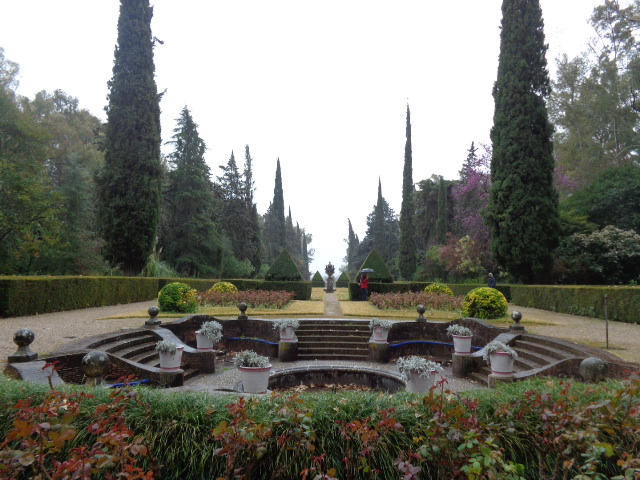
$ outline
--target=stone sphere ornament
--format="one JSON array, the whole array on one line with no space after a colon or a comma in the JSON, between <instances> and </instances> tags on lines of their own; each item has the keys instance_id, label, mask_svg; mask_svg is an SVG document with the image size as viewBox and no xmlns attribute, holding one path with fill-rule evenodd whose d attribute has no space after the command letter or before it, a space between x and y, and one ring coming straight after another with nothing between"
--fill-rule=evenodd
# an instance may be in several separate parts
<instances>
[{"instance_id":1,"label":"stone sphere ornament","mask_svg":"<svg viewBox=\"0 0 640 480\"><path fill-rule=\"evenodd\" d=\"M31 330L23 328L15 332L13 336L13 340L15 344L19 347L26 347L32 344L35 338L35 334Z\"/></svg>"},{"instance_id":2,"label":"stone sphere ornament","mask_svg":"<svg viewBox=\"0 0 640 480\"><path fill-rule=\"evenodd\" d=\"M605 380L607 378L608 370L608 365L602 359L595 357L588 357L581 362L580 367L580 372L585 381L595 383Z\"/></svg>"},{"instance_id":3,"label":"stone sphere ornament","mask_svg":"<svg viewBox=\"0 0 640 480\"><path fill-rule=\"evenodd\" d=\"M110 362L108 355L104 352L100 351L93 351L86 354L83 358L81 364L81 370L85 376L92 378L104 376L107 373Z\"/></svg>"},{"instance_id":4,"label":"stone sphere ornament","mask_svg":"<svg viewBox=\"0 0 640 480\"><path fill-rule=\"evenodd\" d=\"M514 311L511 315L512 320L517 324L522 320L522 313L518 311Z\"/></svg>"},{"instance_id":5,"label":"stone sphere ornament","mask_svg":"<svg viewBox=\"0 0 640 480\"><path fill-rule=\"evenodd\" d=\"M246 303L247 302L242 302L238 304L238 309L239 309L241 313L238 317L239 320L244 320L248 319L248 317L245 313L248 307Z\"/></svg>"},{"instance_id":6,"label":"stone sphere ornament","mask_svg":"<svg viewBox=\"0 0 640 480\"><path fill-rule=\"evenodd\" d=\"M416 319L416 321L426 321L424 314L426 312L426 308L421 304L416 307L416 310L419 315Z\"/></svg>"},{"instance_id":7,"label":"stone sphere ornament","mask_svg":"<svg viewBox=\"0 0 640 480\"><path fill-rule=\"evenodd\" d=\"M152 306L148 308L147 312L149 316L149 318L145 321L145 325L157 325L161 324L161 321L156 317L159 313L159 308L156 306Z\"/></svg>"}]
</instances>

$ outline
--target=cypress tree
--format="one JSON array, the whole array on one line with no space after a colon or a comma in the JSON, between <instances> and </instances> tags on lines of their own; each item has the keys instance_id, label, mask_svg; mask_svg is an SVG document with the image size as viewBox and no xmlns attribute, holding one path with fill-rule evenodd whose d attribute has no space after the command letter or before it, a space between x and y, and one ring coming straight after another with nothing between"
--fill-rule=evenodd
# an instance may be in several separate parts
<instances>
[{"instance_id":1,"label":"cypress tree","mask_svg":"<svg viewBox=\"0 0 640 480\"><path fill-rule=\"evenodd\" d=\"M438 212L436 224L436 240L439 245L443 245L446 244L448 227L448 210L449 212L447 197L448 197L447 186L443 177L440 176L438 187Z\"/></svg>"},{"instance_id":2,"label":"cypress tree","mask_svg":"<svg viewBox=\"0 0 640 480\"><path fill-rule=\"evenodd\" d=\"M271 263L276 260L282 250L286 248L287 242L287 233L285 216L284 211L284 205L282 181L280 163L278 158L275 180L274 193L274 197L264 217L265 226L264 233L264 239L267 263Z\"/></svg>"},{"instance_id":3,"label":"cypress tree","mask_svg":"<svg viewBox=\"0 0 640 480\"><path fill-rule=\"evenodd\" d=\"M114 265L119 265L126 275L137 275L146 263L155 243L159 221L161 200L160 125L159 97L154 77L153 42L150 25L153 12L148 0L121 0L118 24L118 43L116 47L112 79L108 82L109 88L105 137L105 166L99 178L99 213L101 233L105 241L104 256Z\"/></svg>"},{"instance_id":4,"label":"cypress tree","mask_svg":"<svg viewBox=\"0 0 640 480\"><path fill-rule=\"evenodd\" d=\"M410 279L416 268L416 248L415 229L413 224L414 206L413 198L414 192L412 173L412 152L411 133L410 110L407 104L406 127L406 136L403 177L402 202L400 216L400 233L399 248L398 267L401 275L406 279Z\"/></svg>"},{"instance_id":5,"label":"cypress tree","mask_svg":"<svg viewBox=\"0 0 640 480\"><path fill-rule=\"evenodd\" d=\"M379 178L378 194L376 206L374 211L373 234L373 248L382 255L386 253L388 249L385 225L384 201L381 188L381 181Z\"/></svg>"},{"instance_id":6,"label":"cypress tree","mask_svg":"<svg viewBox=\"0 0 640 480\"><path fill-rule=\"evenodd\" d=\"M246 207L249 227L248 237L245 239L248 258L254 267L254 276L258 274L261 266L261 262L262 244L260 236L260 224L257 210L257 206L254 202L254 184L252 170L252 164L253 160L250 154L249 145L246 144L245 151L244 173L243 171L245 192L244 198Z\"/></svg>"},{"instance_id":7,"label":"cypress tree","mask_svg":"<svg viewBox=\"0 0 640 480\"><path fill-rule=\"evenodd\" d=\"M494 123L491 132L493 151L491 170L492 183L489 204L484 214L492 234L492 250L495 260L517 280L529 282L542 280L552 265L552 250L558 245L558 196L553 184L554 161L552 140L553 126L549 123L545 100L550 92L546 58L542 14L538 0L503 0L500 51L498 74L493 90L495 104Z\"/></svg>"},{"instance_id":8,"label":"cypress tree","mask_svg":"<svg viewBox=\"0 0 640 480\"><path fill-rule=\"evenodd\" d=\"M162 229L160 238L164 259L181 274L193 277L207 276L212 277L220 274L223 246L223 236L220 228L213 220L215 207L210 176L210 170L204 158L206 146L198 134L197 125L194 121L186 105L181 112L170 144L174 144L174 151L167 157L171 168L167 174L167 187L165 193L164 209L166 221L166 227Z\"/></svg>"},{"instance_id":9,"label":"cypress tree","mask_svg":"<svg viewBox=\"0 0 640 480\"><path fill-rule=\"evenodd\" d=\"M348 219L348 228L347 251L347 255L346 259L347 265L347 273L350 278L355 278L357 271L358 266L356 264L356 254L359 242L357 235L355 235L350 219Z\"/></svg>"}]
</instances>

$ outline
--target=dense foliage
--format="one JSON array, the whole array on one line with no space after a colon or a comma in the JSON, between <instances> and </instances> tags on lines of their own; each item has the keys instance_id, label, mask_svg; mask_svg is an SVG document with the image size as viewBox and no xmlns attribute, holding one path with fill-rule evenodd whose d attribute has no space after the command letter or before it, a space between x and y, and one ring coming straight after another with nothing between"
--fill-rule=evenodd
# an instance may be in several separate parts
<instances>
[{"instance_id":1,"label":"dense foliage","mask_svg":"<svg viewBox=\"0 0 640 480\"><path fill-rule=\"evenodd\" d=\"M550 90L546 59L547 46L544 42L542 14L538 0L503 0L498 75L493 90L495 103L494 122L491 132L492 148L491 179L492 183L485 218L491 230L491 247L496 262L517 279L528 283L547 279L552 265L552 252L558 243L559 228L558 213L558 196L553 183L554 163L552 137L553 128L548 118L545 102Z\"/></svg>"},{"instance_id":2,"label":"dense foliage","mask_svg":"<svg viewBox=\"0 0 640 480\"><path fill-rule=\"evenodd\" d=\"M193 313L197 310L197 291L185 284L180 282L174 282L166 285L158 292L158 301L160 312Z\"/></svg>"},{"instance_id":3,"label":"dense foliage","mask_svg":"<svg viewBox=\"0 0 640 480\"><path fill-rule=\"evenodd\" d=\"M513 383L491 391L485 389L457 394L447 391L446 381L426 395L348 392L299 395L279 393L253 398L195 393L170 394L152 390L96 390L89 395L50 391L38 384L15 388L15 381L0 380L2 404L0 411L0 462L5 466L33 473L39 466L52 474L55 462L63 463L74 471L85 463L65 463L78 456L96 466L102 465L101 473L129 472L121 478L133 478L134 473L147 472L147 478L300 478L327 475L333 478L482 478L520 479L565 478L634 478L638 473L640 382L635 376L627 382L588 386L577 382L563 383L547 379ZM22 440L22 459L43 451L42 463L19 462L11 454ZM97 462L92 448L103 448L102 454L120 456L123 463ZM64 427L44 428L43 411L51 425ZM95 436L94 425L104 429L102 437ZM57 451L54 437L67 448Z\"/></svg>"},{"instance_id":4,"label":"dense foliage","mask_svg":"<svg viewBox=\"0 0 640 480\"><path fill-rule=\"evenodd\" d=\"M99 177L99 224L105 243L104 256L115 266L120 266L126 275L138 275L144 267L156 241L161 209L161 179L160 148L161 138L159 96L155 80L155 68L153 58L153 39L150 26L153 12L148 0L132 0L121 3L118 24L118 43L115 53L113 76L109 83L107 121L104 144L105 154L105 165Z\"/></svg>"},{"instance_id":5,"label":"dense foliage","mask_svg":"<svg viewBox=\"0 0 640 480\"><path fill-rule=\"evenodd\" d=\"M471 290L465 297L463 307L465 316L484 319L489 319L502 317L507 313L508 303L503 294L497 289L486 287L481 287Z\"/></svg>"}]
</instances>

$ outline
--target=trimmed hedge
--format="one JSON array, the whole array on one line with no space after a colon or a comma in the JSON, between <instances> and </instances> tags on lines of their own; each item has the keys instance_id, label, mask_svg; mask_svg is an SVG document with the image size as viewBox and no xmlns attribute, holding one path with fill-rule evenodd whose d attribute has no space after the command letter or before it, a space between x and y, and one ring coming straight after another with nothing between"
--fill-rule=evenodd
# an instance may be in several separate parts
<instances>
[{"instance_id":1,"label":"trimmed hedge","mask_svg":"<svg viewBox=\"0 0 640 480\"><path fill-rule=\"evenodd\" d=\"M393 283L393 277L385 262L380 256L376 250L372 250L367 257L358 271L356 278L356 283L360 275L362 269L369 268L374 270L374 272L368 274L369 282L369 286L371 282L388 283Z\"/></svg>"},{"instance_id":2,"label":"trimmed hedge","mask_svg":"<svg viewBox=\"0 0 640 480\"><path fill-rule=\"evenodd\" d=\"M347 288L349 284L349 279L347 274L346 271L343 271L336 281L336 287L339 288Z\"/></svg>"},{"instance_id":3,"label":"trimmed hedge","mask_svg":"<svg viewBox=\"0 0 640 480\"><path fill-rule=\"evenodd\" d=\"M596 286L558 286L536 285L527 286L511 285L512 303L520 306L535 308L557 312L605 319L605 295L608 295L608 319L629 323L640 323L640 287Z\"/></svg>"},{"instance_id":4,"label":"trimmed hedge","mask_svg":"<svg viewBox=\"0 0 640 480\"><path fill-rule=\"evenodd\" d=\"M232 283L240 290L259 290L282 291L287 291L295 293L295 300L310 300L311 296L312 286L311 282L303 281L296 282L290 281L268 281L248 279L226 279L225 281Z\"/></svg>"},{"instance_id":5,"label":"trimmed hedge","mask_svg":"<svg viewBox=\"0 0 640 480\"><path fill-rule=\"evenodd\" d=\"M318 270L314 275L311 280L312 287L320 287L324 288L325 286L325 282L322 276Z\"/></svg>"},{"instance_id":6,"label":"trimmed hedge","mask_svg":"<svg viewBox=\"0 0 640 480\"><path fill-rule=\"evenodd\" d=\"M289 252L286 249L281 252L279 256L266 273L265 276L265 280L270 281L303 281L304 279L299 269L295 263Z\"/></svg>"},{"instance_id":7,"label":"trimmed hedge","mask_svg":"<svg viewBox=\"0 0 640 480\"><path fill-rule=\"evenodd\" d=\"M0 316L4 317L30 315L61 311L130 303L145 301L155 299L160 289L158 278L122 277L75 277L57 276L55 277L1 277L0 282Z\"/></svg>"}]
</instances>

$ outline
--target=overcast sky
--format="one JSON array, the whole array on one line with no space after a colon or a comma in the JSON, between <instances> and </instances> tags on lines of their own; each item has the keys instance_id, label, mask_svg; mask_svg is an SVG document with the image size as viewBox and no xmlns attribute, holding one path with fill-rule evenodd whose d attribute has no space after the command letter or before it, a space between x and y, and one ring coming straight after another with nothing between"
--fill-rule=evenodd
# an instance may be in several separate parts
<instances>
[{"instance_id":1,"label":"overcast sky","mask_svg":"<svg viewBox=\"0 0 640 480\"><path fill-rule=\"evenodd\" d=\"M384 2L374 0L278 1L155 0L152 34L165 43L155 48L156 79L159 91L167 90L161 103L163 142L170 140L181 108L188 106L208 147L206 158L215 178L233 150L242 169L245 144L249 144L254 163L258 211L264 214L272 198L277 157L281 162L285 208L291 207L293 220L312 235L315 258L309 270L322 272L329 261L340 267L346 251L349 218L361 240L366 232L366 217L374 209L380 177L383 195L396 213L400 213L407 101L411 109L413 156L413 179L416 183L435 174L454 180L471 143L488 143L494 107L491 91L497 73L501 0L459 0L453 3L415 0ZM7 58L21 65L19 94L32 98L37 91L60 89L79 99L81 105L103 120L117 37L118 0L0 0L0 42ZM574 56L584 50L592 33L588 20L594 7L605 0L541 0L551 70L561 52Z\"/></svg>"}]
</instances>

